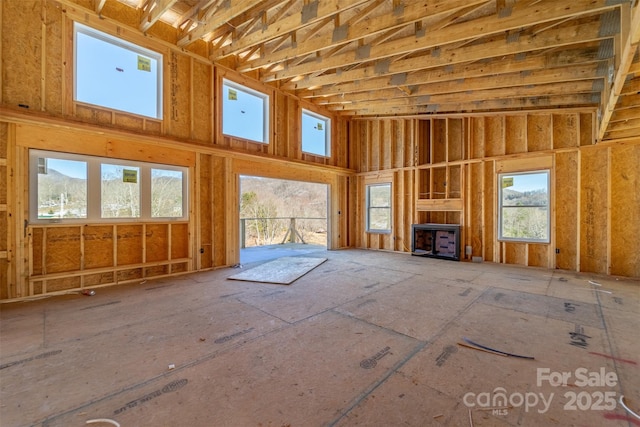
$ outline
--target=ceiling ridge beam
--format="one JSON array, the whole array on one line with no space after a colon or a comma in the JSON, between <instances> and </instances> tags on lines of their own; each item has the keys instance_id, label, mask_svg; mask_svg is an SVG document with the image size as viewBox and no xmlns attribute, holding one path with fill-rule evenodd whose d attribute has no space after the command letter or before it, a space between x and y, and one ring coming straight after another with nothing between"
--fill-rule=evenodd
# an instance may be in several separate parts
<instances>
[{"instance_id":1,"label":"ceiling ridge beam","mask_svg":"<svg viewBox=\"0 0 640 427\"><path fill-rule=\"evenodd\" d=\"M403 38L377 46L367 46L367 62L418 49L437 48L444 45L461 41L471 37L480 37L504 33L510 30L571 16L580 16L586 14L593 14L596 10L605 11L615 6L610 6L607 0L575 0L569 6L565 3L560 4L555 0L542 0L536 7L538 12L535 16L535 22L532 22L532 12L531 8L513 9L511 16L504 18L483 18L445 28L433 34L429 32L419 39L413 36ZM294 67L289 67L271 76L264 77L268 81L308 74L320 70L327 70L359 62L363 60L357 51L335 56L313 64L304 64ZM240 71L248 71L254 67L241 67Z\"/></svg>"}]
</instances>

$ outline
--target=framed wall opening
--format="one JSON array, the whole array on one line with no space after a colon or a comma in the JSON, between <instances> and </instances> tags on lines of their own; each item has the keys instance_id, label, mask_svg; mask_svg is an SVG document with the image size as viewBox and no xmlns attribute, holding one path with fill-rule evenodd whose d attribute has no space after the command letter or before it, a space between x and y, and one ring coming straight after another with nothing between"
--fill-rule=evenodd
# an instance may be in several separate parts
<instances>
[{"instance_id":1,"label":"framed wall opening","mask_svg":"<svg viewBox=\"0 0 640 427\"><path fill-rule=\"evenodd\" d=\"M328 184L240 175L239 223L240 239L240 262L245 263L304 253L311 251L326 250L328 243Z\"/></svg>"}]
</instances>

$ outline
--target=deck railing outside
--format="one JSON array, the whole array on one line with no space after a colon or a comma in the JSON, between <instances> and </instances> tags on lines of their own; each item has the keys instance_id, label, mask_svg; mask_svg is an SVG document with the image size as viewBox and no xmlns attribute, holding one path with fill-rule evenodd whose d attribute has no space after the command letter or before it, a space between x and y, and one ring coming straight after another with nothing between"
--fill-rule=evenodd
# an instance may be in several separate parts
<instances>
[{"instance_id":1,"label":"deck railing outside","mask_svg":"<svg viewBox=\"0 0 640 427\"><path fill-rule=\"evenodd\" d=\"M240 232L241 248L246 248L248 243L251 246L257 246L268 245L278 243L283 244L288 241L290 243L317 243L326 244L327 218L307 217L274 217L270 218L240 218ZM252 239L254 244L250 244Z\"/></svg>"}]
</instances>

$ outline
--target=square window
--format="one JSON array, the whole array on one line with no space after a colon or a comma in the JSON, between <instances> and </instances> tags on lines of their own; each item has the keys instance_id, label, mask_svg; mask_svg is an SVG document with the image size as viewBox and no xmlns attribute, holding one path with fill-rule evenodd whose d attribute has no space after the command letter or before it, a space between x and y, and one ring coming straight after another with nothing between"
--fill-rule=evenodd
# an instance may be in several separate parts
<instances>
[{"instance_id":1,"label":"square window","mask_svg":"<svg viewBox=\"0 0 640 427\"><path fill-rule=\"evenodd\" d=\"M542 171L538 172L510 173L499 174L499 199L500 203L499 216L499 239L504 240L548 243L550 239L550 225L549 171Z\"/></svg>"},{"instance_id":2,"label":"square window","mask_svg":"<svg viewBox=\"0 0 640 427\"><path fill-rule=\"evenodd\" d=\"M162 56L158 53L114 37L78 23L74 24L75 39L75 63L74 100L81 102L155 118L162 119Z\"/></svg>"},{"instance_id":3,"label":"square window","mask_svg":"<svg viewBox=\"0 0 640 427\"><path fill-rule=\"evenodd\" d=\"M36 163L37 175L35 193L35 197L37 201L37 213L35 219L50 220L81 218L87 218L87 162L38 155L34 157Z\"/></svg>"},{"instance_id":4,"label":"square window","mask_svg":"<svg viewBox=\"0 0 640 427\"><path fill-rule=\"evenodd\" d=\"M330 157L331 150L330 148L331 122L329 118L320 115L307 110L302 110L302 151L308 153L328 157Z\"/></svg>"},{"instance_id":5,"label":"square window","mask_svg":"<svg viewBox=\"0 0 640 427\"><path fill-rule=\"evenodd\" d=\"M265 94L230 81L225 79L223 80L222 107L222 128L223 134L262 143L268 143L269 125L269 96Z\"/></svg>"},{"instance_id":6,"label":"square window","mask_svg":"<svg viewBox=\"0 0 640 427\"><path fill-rule=\"evenodd\" d=\"M391 183L384 183L382 184L367 185L367 231L372 232L391 232Z\"/></svg>"}]
</instances>

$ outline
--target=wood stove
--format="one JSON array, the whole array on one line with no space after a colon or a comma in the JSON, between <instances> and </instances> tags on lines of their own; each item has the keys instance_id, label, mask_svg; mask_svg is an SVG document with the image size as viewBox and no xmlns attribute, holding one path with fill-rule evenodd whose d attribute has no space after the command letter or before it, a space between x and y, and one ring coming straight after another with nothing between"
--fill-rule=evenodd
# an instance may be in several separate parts
<instances>
[{"instance_id":1,"label":"wood stove","mask_svg":"<svg viewBox=\"0 0 640 427\"><path fill-rule=\"evenodd\" d=\"M412 255L446 259L460 261L460 225L446 224L412 224L412 234L411 249Z\"/></svg>"}]
</instances>

